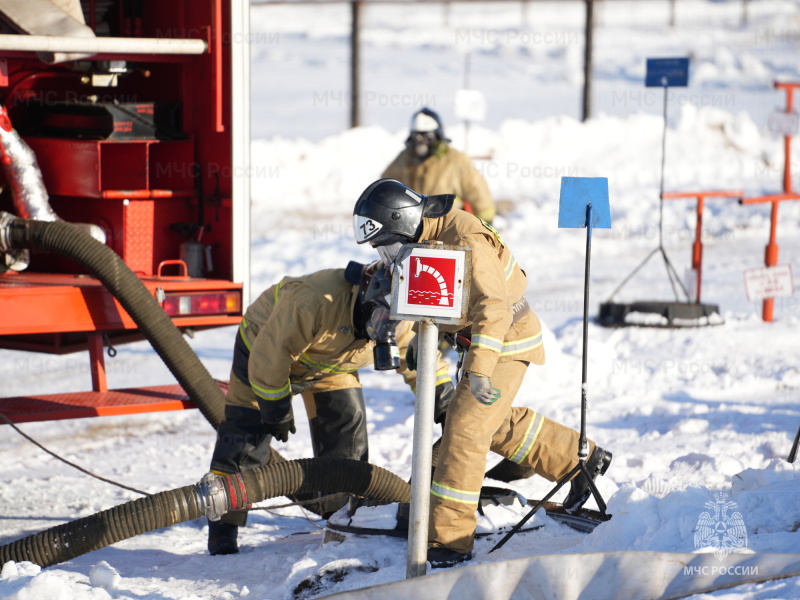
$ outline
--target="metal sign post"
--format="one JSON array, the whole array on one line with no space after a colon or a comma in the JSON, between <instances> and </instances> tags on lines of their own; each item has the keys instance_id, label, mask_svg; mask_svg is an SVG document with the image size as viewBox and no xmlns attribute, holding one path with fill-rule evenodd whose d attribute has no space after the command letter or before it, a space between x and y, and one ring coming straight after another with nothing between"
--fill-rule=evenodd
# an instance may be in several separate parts
<instances>
[{"instance_id":1,"label":"metal sign post","mask_svg":"<svg viewBox=\"0 0 800 600\"><path fill-rule=\"evenodd\" d=\"M663 219L667 124L668 118L668 93L669 87L686 87L688 83L689 58L664 58L662 59L647 59L645 85L647 87L663 87L664 94L663 109L663 122L660 176L659 213L659 246L650 253L640 267L644 265L655 253L660 251L667 267L667 273L675 295L678 298L673 277L682 289L688 301L689 296L674 268L667 257L663 244Z\"/></svg>"},{"instance_id":2,"label":"metal sign post","mask_svg":"<svg viewBox=\"0 0 800 600\"><path fill-rule=\"evenodd\" d=\"M412 457L411 496L406 578L426 575L426 565L430 496L433 425L438 339L438 324L464 325L468 295L470 271L470 248L446 246L440 243L407 245L398 256L393 273L391 319L419 321L416 394Z\"/></svg>"},{"instance_id":3,"label":"metal sign post","mask_svg":"<svg viewBox=\"0 0 800 600\"><path fill-rule=\"evenodd\" d=\"M600 321L602 325L643 325L652 326L663 321L668 327L693 326L718 322L718 307L714 305L702 305L692 300L686 286L670 261L664 247L664 190L666 155L666 146L669 87L687 87L689 74L689 58L656 58L646 59L645 87L659 87L663 89L663 127L661 149L659 206L659 243L632 272L612 291L607 301L601 304ZM649 301L624 304L612 302L615 296L640 269L656 254L660 254L664 262L668 279L675 298L674 302ZM642 322L629 321L626 317L629 312L634 314L643 313L655 313L657 320L647 319ZM683 294L685 300L680 300L679 291Z\"/></svg>"},{"instance_id":4,"label":"metal sign post","mask_svg":"<svg viewBox=\"0 0 800 600\"><path fill-rule=\"evenodd\" d=\"M588 454L588 443L586 433L586 420L588 409L588 391L587 372L588 350L588 314L590 265L592 230L596 228L611 228L611 222L608 198L608 178L584 178L562 177L561 185L558 228L587 228L584 287L581 406L581 420L579 441L577 451L578 463L572 470L559 480L554 488L540 501L491 549L490 553L502 547L513 535L519 531L530 518L565 484L582 471L588 482L593 495L603 516L607 518L606 505L595 485L586 465Z\"/></svg>"},{"instance_id":5,"label":"metal sign post","mask_svg":"<svg viewBox=\"0 0 800 600\"><path fill-rule=\"evenodd\" d=\"M564 177L561 181L559 216L558 228L587 228L585 265L584 292L583 329L581 405L581 424L578 455L580 460L580 467L584 467L584 462L588 455L588 444L586 438L586 419L588 407L587 357L588 353L588 318L589 284L592 231L595 227L610 228L611 222L608 195L608 180L604 178L576 178ZM602 512L605 513L605 505L592 484L592 488Z\"/></svg>"}]
</instances>

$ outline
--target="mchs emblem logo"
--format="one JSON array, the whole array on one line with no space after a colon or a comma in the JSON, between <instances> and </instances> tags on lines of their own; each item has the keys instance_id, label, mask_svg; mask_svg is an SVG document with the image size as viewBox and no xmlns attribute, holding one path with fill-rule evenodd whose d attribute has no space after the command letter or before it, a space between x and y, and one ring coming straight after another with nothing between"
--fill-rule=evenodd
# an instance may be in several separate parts
<instances>
[{"instance_id":1,"label":"mchs emblem logo","mask_svg":"<svg viewBox=\"0 0 800 600\"><path fill-rule=\"evenodd\" d=\"M696 549L713 548L713 552L717 559L722 560L735 549L747 547L747 535L745 525L741 513L735 511L737 504L731 501L726 501L727 496L723 492L718 492L714 501L705 502L705 506L711 512L704 512L700 515L695 529L694 542Z\"/></svg>"}]
</instances>

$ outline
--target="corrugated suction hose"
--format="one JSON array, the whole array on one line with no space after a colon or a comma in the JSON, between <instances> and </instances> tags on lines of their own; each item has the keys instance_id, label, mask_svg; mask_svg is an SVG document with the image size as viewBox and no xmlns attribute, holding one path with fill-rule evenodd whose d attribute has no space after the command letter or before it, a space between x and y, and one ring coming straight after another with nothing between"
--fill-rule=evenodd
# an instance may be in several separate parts
<instances>
[{"instance_id":1,"label":"corrugated suction hose","mask_svg":"<svg viewBox=\"0 0 800 600\"><path fill-rule=\"evenodd\" d=\"M134 536L204 516L214 519L227 511L245 508L251 503L274 497L321 491L351 493L380 501L407 502L411 499L409 485L391 472L365 462L345 459L310 459L287 461L273 450L266 466L223 477L208 476L198 484L156 494L127 503L82 519L61 525L0 547L0 565L8 561L30 561L45 568ZM6 213L0 221L0 251L19 249L57 253L77 262L104 285L126 310L205 418L216 430L224 415L224 394L154 297L114 251L71 224L61 221L37 221L16 218Z\"/></svg>"},{"instance_id":2,"label":"corrugated suction hose","mask_svg":"<svg viewBox=\"0 0 800 600\"><path fill-rule=\"evenodd\" d=\"M39 221L13 218L7 220L0 234L0 251L10 249L28 249L35 251L52 252L69 258L83 266L92 276L101 281L129 314L191 399L211 425L216 429L223 418L224 410L224 395L215 381L161 306L139 279L113 250L71 224L63 221Z\"/></svg>"},{"instance_id":3,"label":"corrugated suction hose","mask_svg":"<svg viewBox=\"0 0 800 600\"><path fill-rule=\"evenodd\" d=\"M317 458L282 462L223 477L208 475L197 484L159 493L124 504L69 523L63 524L0 547L0 566L8 561L29 561L44 567L55 565L131 537L205 516L213 519L230 510L236 510L272 497L325 490L350 493L376 500L390 502L410 502L410 485L385 469L358 460Z\"/></svg>"}]
</instances>

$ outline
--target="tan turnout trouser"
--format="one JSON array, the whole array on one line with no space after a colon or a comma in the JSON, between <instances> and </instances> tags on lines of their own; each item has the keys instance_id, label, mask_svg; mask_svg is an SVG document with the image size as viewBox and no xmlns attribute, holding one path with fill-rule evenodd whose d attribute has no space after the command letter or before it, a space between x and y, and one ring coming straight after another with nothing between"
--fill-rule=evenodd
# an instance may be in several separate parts
<instances>
[{"instance_id":1,"label":"tan turnout trouser","mask_svg":"<svg viewBox=\"0 0 800 600\"><path fill-rule=\"evenodd\" d=\"M560 479L579 463L577 455L579 432L548 419L531 409L511 406L524 378L528 363L521 361L499 362L491 377L491 385L501 390L501 398L490 407L477 401L471 393L468 377L458 382L455 395L448 408L442 442L431 488L431 516L429 528L429 546L438 546L465 553L472 549L477 518L476 511L486 467L486 456L489 450L522 465L532 467L537 474L551 481ZM590 442L590 453L595 445Z\"/></svg>"}]
</instances>

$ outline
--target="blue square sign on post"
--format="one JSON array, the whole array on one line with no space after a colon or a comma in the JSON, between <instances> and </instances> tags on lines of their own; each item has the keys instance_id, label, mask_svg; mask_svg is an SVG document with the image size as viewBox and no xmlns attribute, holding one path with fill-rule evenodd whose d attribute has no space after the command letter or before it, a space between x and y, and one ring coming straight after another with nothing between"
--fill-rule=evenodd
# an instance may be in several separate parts
<instances>
[{"instance_id":1,"label":"blue square sign on post","mask_svg":"<svg viewBox=\"0 0 800 600\"><path fill-rule=\"evenodd\" d=\"M646 68L645 87L685 87L688 85L689 67L689 58L650 58L646 60Z\"/></svg>"},{"instance_id":2,"label":"blue square sign on post","mask_svg":"<svg viewBox=\"0 0 800 600\"><path fill-rule=\"evenodd\" d=\"M591 220L591 228L611 228L608 189L608 178L562 177L561 182L558 228L582 228L587 227L587 204L592 203Z\"/></svg>"}]
</instances>

